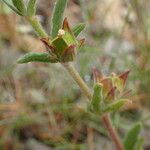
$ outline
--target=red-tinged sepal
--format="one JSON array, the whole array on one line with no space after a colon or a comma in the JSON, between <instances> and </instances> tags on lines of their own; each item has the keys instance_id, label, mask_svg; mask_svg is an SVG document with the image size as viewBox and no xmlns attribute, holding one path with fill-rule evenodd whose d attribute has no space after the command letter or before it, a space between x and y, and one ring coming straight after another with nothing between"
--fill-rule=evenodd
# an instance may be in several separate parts
<instances>
[{"instance_id":1,"label":"red-tinged sepal","mask_svg":"<svg viewBox=\"0 0 150 150\"><path fill-rule=\"evenodd\" d=\"M129 70L125 72L120 75L119 76L119 77L122 81L124 86L125 84L127 79L130 72L130 70Z\"/></svg>"},{"instance_id":2,"label":"red-tinged sepal","mask_svg":"<svg viewBox=\"0 0 150 150\"><path fill-rule=\"evenodd\" d=\"M54 53L55 50L53 46L49 44L49 38L42 38L40 39L42 42L46 47L48 51L48 52L53 53Z\"/></svg>"},{"instance_id":3,"label":"red-tinged sepal","mask_svg":"<svg viewBox=\"0 0 150 150\"><path fill-rule=\"evenodd\" d=\"M63 62L67 62L72 61L75 59L76 55L76 46L74 45L69 46L68 48L66 48L61 57L61 61Z\"/></svg>"},{"instance_id":4,"label":"red-tinged sepal","mask_svg":"<svg viewBox=\"0 0 150 150\"><path fill-rule=\"evenodd\" d=\"M103 85L104 92L104 96L106 96L108 92L112 89L113 89L113 85L110 79L110 77L109 79L108 77L104 79L99 82Z\"/></svg>"},{"instance_id":5,"label":"red-tinged sepal","mask_svg":"<svg viewBox=\"0 0 150 150\"><path fill-rule=\"evenodd\" d=\"M121 74L122 75L117 75L113 73L111 78L113 83L113 87L114 85L120 93L122 93L124 89L126 81L130 71L127 71Z\"/></svg>"},{"instance_id":6,"label":"red-tinged sepal","mask_svg":"<svg viewBox=\"0 0 150 150\"><path fill-rule=\"evenodd\" d=\"M69 25L68 19L66 17L63 22L63 28L62 29L69 32L70 33L72 33L71 29Z\"/></svg>"},{"instance_id":7,"label":"red-tinged sepal","mask_svg":"<svg viewBox=\"0 0 150 150\"><path fill-rule=\"evenodd\" d=\"M107 102L111 102L115 99L115 95L116 87L113 87L108 93L106 96L106 98L105 98Z\"/></svg>"},{"instance_id":8,"label":"red-tinged sepal","mask_svg":"<svg viewBox=\"0 0 150 150\"><path fill-rule=\"evenodd\" d=\"M95 83L99 82L100 84L100 81L104 78L103 74L97 69L95 68L94 67L92 72L93 72L94 83Z\"/></svg>"},{"instance_id":9,"label":"red-tinged sepal","mask_svg":"<svg viewBox=\"0 0 150 150\"><path fill-rule=\"evenodd\" d=\"M81 48L85 42L85 39L82 39L78 41L78 48Z\"/></svg>"}]
</instances>

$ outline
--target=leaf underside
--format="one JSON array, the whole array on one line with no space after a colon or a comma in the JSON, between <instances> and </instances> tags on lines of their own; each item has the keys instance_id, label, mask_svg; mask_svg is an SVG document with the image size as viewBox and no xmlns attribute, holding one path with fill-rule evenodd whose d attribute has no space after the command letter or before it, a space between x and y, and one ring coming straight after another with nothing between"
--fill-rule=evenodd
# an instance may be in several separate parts
<instances>
[{"instance_id":1,"label":"leaf underside","mask_svg":"<svg viewBox=\"0 0 150 150\"><path fill-rule=\"evenodd\" d=\"M32 62L44 62L51 63L55 63L58 61L55 59L51 58L49 54L44 52L42 53L37 53L31 52L29 53L28 53L20 57L17 62L18 63L20 64Z\"/></svg>"}]
</instances>

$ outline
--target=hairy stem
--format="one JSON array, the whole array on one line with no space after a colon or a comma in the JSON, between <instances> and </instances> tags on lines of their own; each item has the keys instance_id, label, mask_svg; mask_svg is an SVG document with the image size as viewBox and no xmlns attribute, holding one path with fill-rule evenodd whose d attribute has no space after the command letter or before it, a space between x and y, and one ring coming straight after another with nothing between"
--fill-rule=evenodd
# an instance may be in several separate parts
<instances>
[{"instance_id":1,"label":"hairy stem","mask_svg":"<svg viewBox=\"0 0 150 150\"><path fill-rule=\"evenodd\" d=\"M105 125L105 126L109 132L110 135L115 144L117 149L120 150L124 150L123 144L122 144L120 139L116 131L113 127L112 123L108 114L105 114L102 118L102 120Z\"/></svg>"},{"instance_id":2,"label":"hairy stem","mask_svg":"<svg viewBox=\"0 0 150 150\"><path fill-rule=\"evenodd\" d=\"M86 95L89 100L92 98L92 95L90 90L85 83L82 78L81 78L79 74L73 66L68 63L63 63L63 65L67 70L69 73L73 78L79 86L85 95Z\"/></svg>"},{"instance_id":3,"label":"hairy stem","mask_svg":"<svg viewBox=\"0 0 150 150\"><path fill-rule=\"evenodd\" d=\"M92 97L92 93L86 84L80 76L76 69L70 64L68 63L64 63L61 65L63 65L72 77L77 83L83 92L87 97L90 101ZM113 126L109 116L110 115L106 114L102 116L102 120L113 141L114 142L117 149L118 150L124 150L123 144L122 143L117 133L117 132Z\"/></svg>"}]
</instances>

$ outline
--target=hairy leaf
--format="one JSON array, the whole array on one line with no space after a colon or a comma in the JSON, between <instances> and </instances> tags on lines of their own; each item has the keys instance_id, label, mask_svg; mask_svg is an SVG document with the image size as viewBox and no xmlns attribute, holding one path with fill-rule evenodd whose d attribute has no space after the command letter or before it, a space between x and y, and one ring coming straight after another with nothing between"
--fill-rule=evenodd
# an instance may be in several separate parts
<instances>
[{"instance_id":1,"label":"hairy leaf","mask_svg":"<svg viewBox=\"0 0 150 150\"><path fill-rule=\"evenodd\" d=\"M53 11L52 20L51 24L52 24L51 30L51 34L52 38L55 38L57 35L59 29L61 28L63 20L63 16L66 5L68 1L69 0L56 0L56 3Z\"/></svg>"},{"instance_id":2,"label":"hairy leaf","mask_svg":"<svg viewBox=\"0 0 150 150\"><path fill-rule=\"evenodd\" d=\"M28 53L19 58L17 62L20 64L31 62L44 62L51 63L55 63L58 61L55 59L51 58L51 56L47 53L42 52L44 53L37 53L31 52L29 53Z\"/></svg>"},{"instance_id":3,"label":"hairy leaf","mask_svg":"<svg viewBox=\"0 0 150 150\"><path fill-rule=\"evenodd\" d=\"M102 85L98 84L97 83L94 87L94 91L92 99L91 104L93 110L98 113L98 111L99 113L101 109L101 105L100 107L102 100Z\"/></svg>"},{"instance_id":4,"label":"hairy leaf","mask_svg":"<svg viewBox=\"0 0 150 150\"><path fill-rule=\"evenodd\" d=\"M15 8L11 0L2 0L7 6L19 15L22 16L23 14Z\"/></svg>"},{"instance_id":5,"label":"hairy leaf","mask_svg":"<svg viewBox=\"0 0 150 150\"><path fill-rule=\"evenodd\" d=\"M43 38L48 36L46 32L44 30L42 26L37 17L31 17L29 20L32 26L38 35L39 36Z\"/></svg>"},{"instance_id":6,"label":"hairy leaf","mask_svg":"<svg viewBox=\"0 0 150 150\"><path fill-rule=\"evenodd\" d=\"M129 100L125 99L121 99L119 100L118 100L112 103L107 105L103 110L103 112L110 112L117 111L125 105L125 103L129 102Z\"/></svg>"},{"instance_id":7,"label":"hairy leaf","mask_svg":"<svg viewBox=\"0 0 150 150\"><path fill-rule=\"evenodd\" d=\"M30 16L34 16L36 12L36 0L30 0L28 4L27 11L27 15Z\"/></svg>"},{"instance_id":8,"label":"hairy leaf","mask_svg":"<svg viewBox=\"0 0 150 150\"><path fill-rule=\"evenodd\" d=\"M145 138L141 137L137 140L136 145L134 150L143 150L144 139Z\"/></svg>"},{"instance_id":9,"label":"hairy leaf","mask_svg":"<svg viewBox=\"0 0 150 150\"><path fill-rule=\"evenodd\" d=\"M135 148L136 142L137 144L138 139L141 129L141 123L138 123L134 124L132 128L129 130L127 134L124 142L125 150L134 150Z\"/></svg>"},{"instance_id":10,"label":"hairy leaf","mask_svg":"<svg viewBox=\"0 0 150 150\"><path fill-rule=\"evenodd\" d=\"M26 9L25 6L23 2L23 0L12 0L13 3L17 10L23 15L27 14L26 13Z\"/></svg>"},{"instance_id":11,"label":"hairy leaf","mask_svg":"<svg viewBox=\"0 0 150 150\"><path fill-rule=\"evenodd\" d=\"M82 23L81 23L77 25L73 28L73 32L76 38L85 28L86 24Z\"/></svg>"}]
</instances>

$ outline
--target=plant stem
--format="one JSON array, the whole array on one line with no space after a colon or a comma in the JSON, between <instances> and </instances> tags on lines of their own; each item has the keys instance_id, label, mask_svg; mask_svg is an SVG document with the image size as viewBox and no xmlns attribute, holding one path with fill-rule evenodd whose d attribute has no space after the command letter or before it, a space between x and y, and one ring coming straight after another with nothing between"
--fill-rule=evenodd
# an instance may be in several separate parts
<instances>
[{"instance_id":1,"label":"plant stem","mask_svg":"<svg viewBox=\"0 0 150 150\"><path fill-rule=\"evenodd\" d=\"M92 97L92 93L86 84L80 76L76 69L70 64L68 63L62 63L62 64L66 69L72 77L77 83L83 92L87 97L90 101ZM118 135L117 132L113 126L109 115L107 114L106 114L102 116L102 120L113 141L114 142L117 149L118 150L124 150L123 144L122 144L121 140Z\"/></svg>"},{"instance_id":2,"label":"plant stem","mask_svg":"<svg viewBox=\"0 0 150 150\"><path fill-rule=\"evenodd\" d=\"M79 74L73 66L68 63L62 63L62 65L66 68L69 73L73 78L79 86L83 92L87 97L89 100L92 98L92 95L90 90L87 86L83 80L80 76Z\"/></svg>"},{"instance_id":3,"label":"plant stem","mask_svg":"<svg viewBox=\"0 0 150 150\"><path fill-rule=\"evenodd\" d=\"M94 150L95 148L94 149L94 144L93 140L94 142L93 129L88 127L87 130L87 136L88 146L88 150Z\"/></svg>"},{"instance_id":4,"label":"plant stem","mask_svg":"<svg viewBox=\"0 0 150 150\"><path fill-rule=\"evenodd\" d=\"M103 115L102 120L106 127L109 132L110 135L115 144L117 149L120 150L124 150L123 144L122 143L115 129L115 127L114 129L112 123L108 114L104 114L106 115Z\"/></svg>"}]
</instances>

